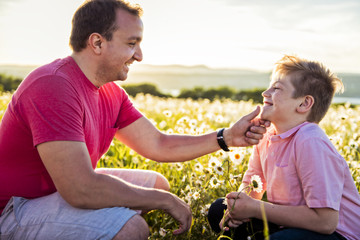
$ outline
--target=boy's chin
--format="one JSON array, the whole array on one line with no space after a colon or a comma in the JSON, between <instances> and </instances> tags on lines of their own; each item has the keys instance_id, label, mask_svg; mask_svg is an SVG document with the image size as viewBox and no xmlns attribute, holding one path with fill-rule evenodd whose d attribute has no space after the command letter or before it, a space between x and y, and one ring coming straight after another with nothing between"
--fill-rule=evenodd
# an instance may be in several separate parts
<instances>
[{"instance_id":1,"label":"boy's chin","mask_svg":"<svg viewBox=\"0 0 360 240\"><path fill-rule=\"evenodd\" d=\"M268 115L267 117L267 114L263 112L261 112L260 117L260 119L264 120L271 121L269 117Z\"/></svg>"}]
</instances>

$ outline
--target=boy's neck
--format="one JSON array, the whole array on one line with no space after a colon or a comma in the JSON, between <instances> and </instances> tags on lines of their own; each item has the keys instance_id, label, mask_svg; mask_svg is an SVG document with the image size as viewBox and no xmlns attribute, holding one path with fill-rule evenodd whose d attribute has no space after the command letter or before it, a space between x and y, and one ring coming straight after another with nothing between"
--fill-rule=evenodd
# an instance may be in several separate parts
<instances>
[{"instance_id":1,"label":"boy's neck","mask_svg":"<svg viewBox=\"0 0 360 240\"><path fill-rule=\"evenodd\" d=\"M275 127L276 135L278 135L284 133L301 124L307 121L305 120L307 119L301 119L301 120L289 122L279 123L273 123L274 129Z\"/></svg>"}]
</instances>

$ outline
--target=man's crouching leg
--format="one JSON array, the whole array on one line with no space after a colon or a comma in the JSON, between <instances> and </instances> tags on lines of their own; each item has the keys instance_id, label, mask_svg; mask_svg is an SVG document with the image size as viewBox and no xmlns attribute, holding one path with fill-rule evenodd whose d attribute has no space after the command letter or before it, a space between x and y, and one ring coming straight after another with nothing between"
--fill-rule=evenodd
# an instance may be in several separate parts
<instances>
[{"instance_id":1,"label":"man's crouching leg","mask_svg":"<svg viewBox=\"0 0 360 240\"><path fill-rule=\"evenodd\" d=\"M149 228L146 222L140 215L136 214L131 218L129 220L114 237L113 240L119 240L130 239L139 240L148 239L149 235Z\"/></svg>"}]
</instances>

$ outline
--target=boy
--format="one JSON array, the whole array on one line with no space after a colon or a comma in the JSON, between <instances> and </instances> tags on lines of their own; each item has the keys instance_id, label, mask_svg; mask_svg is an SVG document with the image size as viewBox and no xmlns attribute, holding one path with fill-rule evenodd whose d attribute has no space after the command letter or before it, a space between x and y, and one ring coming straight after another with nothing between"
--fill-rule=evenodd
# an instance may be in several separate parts
<instances>
[{"instance_id":1,"label":"boy","mask_svg":"<svg viewBox=\"0 0 360 240\"><path fill-rule=\"evenodd\" d=\"M249 196L245 193L231 192L226 197L227 206L222 203L223 199L219 199L212 204L208 216L210 224L215 231L220 231L218 225L226 208L225 217L220 224L222 228L225 222L229 227L235 228L234 239L246 239L250 235L256 239L263 239L262 212L261 207L265 210L270 230L270 239L360 239L360 197L353 180L347 164L318 125L328 110L335 92L343 89L343 84L339 79L320 63L306 60L293 56L284 56L276 65L273 71L270 86L263 94L264 102L261 118L272 122L272 126L264 136L263 140L255 147L240 189L244 189L252 183L251 176L259 175L265 189L259 192L251 191ZM266 189L268 203L261 200ZM255 233L251 234L250 226Z\"/></svg>"}]
</instances>

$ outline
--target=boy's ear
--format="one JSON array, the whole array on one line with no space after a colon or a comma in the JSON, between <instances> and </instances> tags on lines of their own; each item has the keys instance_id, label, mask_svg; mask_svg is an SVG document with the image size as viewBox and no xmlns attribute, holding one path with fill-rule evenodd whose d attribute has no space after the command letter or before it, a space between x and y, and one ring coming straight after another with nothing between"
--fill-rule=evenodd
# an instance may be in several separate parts
<instances>
[{"instance_id":1,"label":"boy's ear","mask_svg":"<svg viewBox=\"0 0 360 240\"><path fill-rule=\"evenodd\" d=\"M312 107L314 103L314 100L313 96L309 95L308 95L304 97L303 100L297 108L296 107L297 112L301 113L305 113L311 110Z\"/></svg>"},{"instance_id":2,"label":"boy's ear","mask_svg":"<svg viewBox=\"0 0 360 240\"><path fill-rule=\"evenodd\" d=\"M101 53L101 49L103 41L103 37L99 34L97 33L93 33L89 36L88 40L88 44L92 50L96 55L100 55Z\"/></svg>"}]
</instances>

